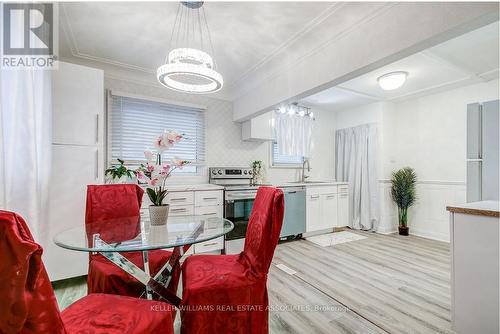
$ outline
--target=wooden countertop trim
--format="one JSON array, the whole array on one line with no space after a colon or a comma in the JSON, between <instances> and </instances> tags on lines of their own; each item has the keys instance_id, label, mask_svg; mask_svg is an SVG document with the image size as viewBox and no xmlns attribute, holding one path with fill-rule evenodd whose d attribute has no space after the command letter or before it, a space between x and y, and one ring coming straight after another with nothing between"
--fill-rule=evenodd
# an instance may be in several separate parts
<instances>
[{"instance_id":1,"label":"wooden countertop trim","mask_svg":"<svg viewBox=\"0 0 500 334\"><path fill-rule=\"evenodd\" d=\"M451 206L447 206L446 209L451 212L458 213L474 215L479 215L492 217L496 217L496 218L500 217L499 211L485 209L473 208L459 207Z\"/></svg>"}]
</instances>

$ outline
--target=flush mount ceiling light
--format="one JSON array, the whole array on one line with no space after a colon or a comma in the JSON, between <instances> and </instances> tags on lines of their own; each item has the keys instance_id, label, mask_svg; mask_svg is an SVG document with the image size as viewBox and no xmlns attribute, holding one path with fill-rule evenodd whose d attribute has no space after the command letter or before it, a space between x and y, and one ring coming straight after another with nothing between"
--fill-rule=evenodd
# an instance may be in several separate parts
<instances>
[{"instance_id":1,"label":"flush mount ceiling light","mask_svg":"<svg viewBox=\"0 0 500 334\"><path fill-rule=\"evenodd\" d=\"M164 65L160 66L157 70L157 78L160 83L166 87L177 91L198 94L212 93L220 90L223 85L223 79L221 74L216 71L216 65L212 58L207 51L214 52L205 12L203 6L203 2L181 2L178 7L177 13L172 32L170 44L172 49L168 54Z\"/></svg>"},{"instance_id":2,"label":"flush mount ceiling light","mask_svg":"<svg viewBox=\"0 0 500 334\"><path fill-rule=\"evenodd\" d=\"M381 76L377 79L379 86L384 90L394 90L401 87L405 82L407 78L408 74L408 72L400 71L395 71L397 72L393 72L385 74Z\"/></svg>"}]
</instances>

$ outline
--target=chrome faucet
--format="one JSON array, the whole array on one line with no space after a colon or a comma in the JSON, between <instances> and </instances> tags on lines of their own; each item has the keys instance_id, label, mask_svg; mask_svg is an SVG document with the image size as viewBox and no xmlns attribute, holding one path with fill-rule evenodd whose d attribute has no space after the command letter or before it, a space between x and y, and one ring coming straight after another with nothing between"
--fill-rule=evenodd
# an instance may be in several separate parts
<instances>
[{"instance_id":1,"label":"chrome faucet","mask_svg":"<svg viewBox=\"0 0 500 334\"><path fill-rule=\"evenodd\" d=\"M310 172L310 166L309 159L304 157L303 160L302 169L301 182L306 182L306 180L309 176L310 175L305 175L305 166L307 163L307 171Z\"/></svg>"}]
</instances>

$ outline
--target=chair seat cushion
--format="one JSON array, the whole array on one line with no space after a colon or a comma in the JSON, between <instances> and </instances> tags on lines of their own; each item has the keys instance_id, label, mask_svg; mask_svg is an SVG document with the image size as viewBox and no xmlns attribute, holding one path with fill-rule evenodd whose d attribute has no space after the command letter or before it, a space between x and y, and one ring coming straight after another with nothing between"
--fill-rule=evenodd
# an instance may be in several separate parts
<instances>
[{"instance_id":1,"label":"chair seat cushion","mask_svg":"<svg viewBox=\"0 0 500 334\"><path fill-rule=\"evenodd\" d=\"M145 333L173 333L173 324L171 314L173 306L159 301L152 301L124 296L101 294L91 294L77 301L71 305L62 312L62 317L67 333L71 334L76 333L86 334L90 333L95 334L121 334L132 333L136 334Z\"/></svg>"},{"instance_id":2,"label":"chair seat cushion","mask_svg":"<svg viewBox=\"0 0 500 334\"><path fill-rule=\"evenodd\" d=\"M144 285L113 263L100 254L92 256L89 264L88 285L88 293L98 293L115 294L136 297L140 296L144 291ZM148 251L150 272L151 276L155 275L170 258L172 252L161 250ZM142 252L127 252L121 254L129 260L142 269L144 269L142 256Z\"/></svg>"}]
</instances>

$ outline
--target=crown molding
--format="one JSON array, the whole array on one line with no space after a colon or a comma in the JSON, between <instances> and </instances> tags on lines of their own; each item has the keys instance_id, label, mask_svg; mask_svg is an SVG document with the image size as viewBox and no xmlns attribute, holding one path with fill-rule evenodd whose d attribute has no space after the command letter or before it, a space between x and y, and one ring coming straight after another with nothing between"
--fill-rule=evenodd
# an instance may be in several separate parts
<instances>
[{"instance_id":1,"label":"crown molding","mask_svg":"<svg viewBox=\"0 0 500 334\"><path fill-rule=\"evenodd\" d=\"M235 86L253 73L257 71L298 40L303 36L311 31L344 6L344 3L334 3L310 21L300 30L253 66L244 72L237 78L226 84L225 91L229 92L222 95L234 98L230 93ZM156 69L152 69L114 60L109 58L95 56L81 52L78 47L77 40L71 26L71 21L64 4L60 3L63 13L62 18L63 24L61 25L64 32L69 43L70 51L73 57L100 63L107 64L127 69L133 71L137 71L149 74L156 74Z\"/></svg>"},{"instance_id":2,"label":"crown molding","mask_svg":"<svg viewBox=\"0 0 500 334\"><path fill-rule=\"evenodd\" d=\"M285 72L292 70L293 66L307 59L316 54L320 53L330 45L335 42L344 37L353 31L359 29L363 26L384 13L393 7L397 5L397 3L388 3L383 5L369 14L361 18L355 23L333 35L328 40L320 42L321 43L293 61L285 63L280 66L274 67L271 71L267 71L261 78L254 80L254 82L241 89L237 92L231 92L234 99L238 99L240 97L245 95L261 83L275 78ZM335 7L335 11L329 14L330 15L339 11L340 9L345 7L345 2L343 6ZM322 21L315 26L316 28L320 27L320 23L324 23L326 16ZM306 33L299 37L305 38ZM323 27L327 30L328 30L328 27Z\"/></svg>"},{"instance_id":3,"label":"crown molding","mask_svg":"<svg viewBox=\"0 0 500 334\"><path fill-rule=\"evenodd\" d=\"M330 6L324 11L304 26L304 28L295 33L295 34L275 49L273 51L247 70L238 78L233 80L232 82L228 83L228 88L232 88L236 85L254 72L261 68L267 63L271 61L274 58L281 52L285 50L305 35L317 27L329 17L338 11L346 3L335 3Z\"/></svg>"}]
</instances>

